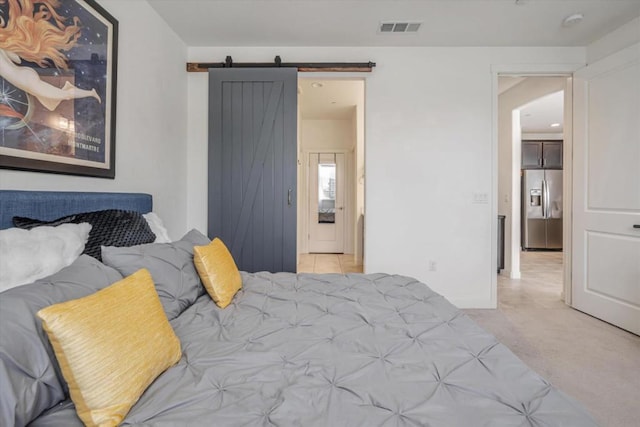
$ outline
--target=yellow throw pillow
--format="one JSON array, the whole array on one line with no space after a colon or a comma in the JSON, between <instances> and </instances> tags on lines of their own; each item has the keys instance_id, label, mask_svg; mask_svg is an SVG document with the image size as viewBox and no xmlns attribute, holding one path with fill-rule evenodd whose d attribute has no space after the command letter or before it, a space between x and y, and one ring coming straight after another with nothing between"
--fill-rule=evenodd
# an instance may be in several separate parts
<instances>
[{"instance_id":1,"label":"yellow throw pillow","mask_svg":"<svg viewBox=\"0 0 640 427\"><path fill-rule=\"evenodd\" d=\"M219 307L224 308L230 304L234 296L242 286L242 280L239 272L231 254L220 239L216 238L208 245L204 246L196 246L193 248L194 254L194 262L199 275L207 291L211 297Z\"/></svg>"},{"instance_id":2,"label":"yellow throw pillow","mask_svg":"<svg viewBox=\"0 0 640 427\"><path fill-rule=\"evenodd\" d=\"M42 320L69 389L79 417L88 426L116 426L120 423L148 386L163 372L181 358L180 343L167 319L154 286L150 273L144 268L135 273L89 296L46 307L37 313Z\"/></svg>"}]
</instances>

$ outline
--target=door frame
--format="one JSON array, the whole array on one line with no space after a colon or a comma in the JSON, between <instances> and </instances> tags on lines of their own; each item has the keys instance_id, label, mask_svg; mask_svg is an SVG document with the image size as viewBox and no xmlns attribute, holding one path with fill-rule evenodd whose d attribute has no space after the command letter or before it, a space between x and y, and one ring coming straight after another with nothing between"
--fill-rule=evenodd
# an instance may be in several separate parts
<instances>
[{"instance_id":1,"label":"door frame","mask_svg":"<svg viewBox=\"0 0 640 427\"><path fill-rule=\"evenodd\" d=\"M353 246L354 233L356 232L355 228L350 220L353 215L353 203L355 196L352 188L355 183L354 179L356 171L353 170L352 163L354 159L353 153L346 149L312 149L302 151L302 160L300 165L303 182L298 181L298 200L302 208L301 212L303 220L298 219L300 227L299 232L303 235L302 245L298 250L299 253L309 253L309 239L310 227L309 223L310 205L310 195L309 186L310 178L309 157L311 153L328 154L343 154L345 157L345 178L346 176L344 202L345 200L343 241L346 254L346 248ZM350 246L346 245L349 241Z\"/></svg>"},{"instance_id":2,"label":"door frame","mask_svg":"<svg viewBox=\"0 0 640 427\"><path fill-rule=\"evenodd\" d=\"M572 156L573 144L572 113L573 103L572 78L574 72L586 65L582 63L568 64L495 64L491 66L492 90L492 145L491 149L492 169L491 185L493 190L490 202L491 206L491 261L490 265L492 278L490 296L491 308L497 308L497 272L496 267L498 247L498 226L497 221L500 196L498 192L498 159L499 153L498 134L498 104L499 100L498 87L498 79L500 75L517 75L529 77L561 76L567 78L567 84L565 88L563 159L563 271L563 288L562 297L567 305L571 305L572 267L571 263L572 233L572 205L573 199L571 190L573 169L573 160ZM519 201L512 200L512 204Z\"/></svg>"},{"instance_id":3,"label":"door frame","mask_svg":"<svg viewBox=\"0 0 640 427\"><path fill-rule=\"evenodd\" d=\"M363 141L364 176L364 211L367 212L367 191L366 178L367 152L367 122L369 106L368 103L367 91L368 79L372 77L371 73L357 72L306 72L302 74L298 71L298 80L303 79L328 80L351 81L363 81L364 110L362 115ZM302 195L299 189L304 188L305 193L307 190L307 174L308 165L305 165L305 154L301 149L301 140L300 136L301 126L301 117L298 113L298 165L299 169L298 178L298 190L297 199L302 200L309 195ZM306 211L298 210L297 234L298 238L297 263L301 254L308 253L308 217L305 218ZM367 252L365 249L367 240L366 227L363 227L361 261L363 268L363 272L367 273L366 266L366 256ZM328 152L340 152L337 150L331 150ZM354 233L359 232L354 226ZM313 152L321 152L319 149ZM298 204L299 209L303 205ZM353 174L357 174L356 170ZM299 220L303 217L303 221Z\"/></svg>"}]
</instances>

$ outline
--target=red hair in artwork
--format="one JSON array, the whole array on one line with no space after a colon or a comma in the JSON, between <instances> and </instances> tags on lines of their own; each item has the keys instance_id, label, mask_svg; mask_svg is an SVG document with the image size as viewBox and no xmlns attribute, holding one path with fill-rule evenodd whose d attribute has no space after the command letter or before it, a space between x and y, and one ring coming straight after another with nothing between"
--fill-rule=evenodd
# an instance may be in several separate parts
<instances>
[{"instance_id":1,"label":"red hair in artwork","mask_svg":"<svg viewBox=\"0 0 640 427\"><path fill-rule=\"evenodd\" d=\"M0 5L9 4L9 12L7 18L0 16L0 48L17 55L24 60L35 63L42 67L47 67L53 65L61 69L68 69L67 60L64 53L75 46L80 35L81 28L78 17L72 17L72 23L66 25L67 18L61 16L56 10L60 5L59 0L39 0L35 2L31 0L0 0Z\"/></svg>"}]
</instances>

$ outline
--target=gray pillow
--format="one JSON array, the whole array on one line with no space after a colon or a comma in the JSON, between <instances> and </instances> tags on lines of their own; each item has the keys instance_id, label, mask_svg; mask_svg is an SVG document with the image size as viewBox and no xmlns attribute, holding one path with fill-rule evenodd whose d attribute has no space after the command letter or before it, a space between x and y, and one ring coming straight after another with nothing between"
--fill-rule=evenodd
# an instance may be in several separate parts
<instances>
[{"instance_id":1,"label":"gray pillow","mask_svg":"<svg viewBox=\"0 0 640 427\"><path fill-rule=\"evenodd\" d=\"M120 273L87 255L81 255L73 264L48 277L29 284L10 289L0 294L0 426L25 426L42 413L65 399L68 394L68 389L47 336L35 314L41 309L50 305L87 296L121 279Z\"/></svg>"},{"instance_id":2,"label":"gray pillow","mask_svg":"<svg viewBox=\"0 0 640 427\"><path fill-rule=\"evenodd\" d=\"M102 247L102 258L104 263L116 269L124 276L132 274L142 268L146 268L151 274L164 309L169 321L175 318L197 300L205 291L193 262L193 246L208 245L211 240L195 229L188 232L181 240L170 243L155 243L129 247Z\"/></svg>"}]
</instances>

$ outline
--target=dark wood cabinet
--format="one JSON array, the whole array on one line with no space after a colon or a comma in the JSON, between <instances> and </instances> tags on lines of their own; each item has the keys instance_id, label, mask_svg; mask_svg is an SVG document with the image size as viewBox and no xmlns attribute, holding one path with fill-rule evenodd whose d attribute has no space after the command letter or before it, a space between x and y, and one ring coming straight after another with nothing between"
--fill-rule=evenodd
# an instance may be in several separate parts
<instances>
[{"instance_id":1,"label":"dark wood cabinet","mask_svg":"<svg viewBox=\"0 0 640 427\"><path fill-rule=\"evenodd\" d=\"M562 141L523 141L522 146L522 169L562 169L563 165L562 160Z\"/></svg>"},{"instance_id":2,"label":"dark wood cabinet","mask_svg":"<svg viewBox=\"0 0 640 427\"><path fill-rule=\"evenodd\" d=\"M541 168L542 166L542 142L530 141L524 141L522 145L522 169Z\"/></svg>"},{"instance_id":3,"label":"dark wood cabinet","mask_svg":"<svg viewBox=\"0 0 640 427\"><path fill-rule=\"evenodd\" d=\"M542 166L547 169L562 169L563 165L562 158L563 157L562 150L562 141L549 141L543 142L542 155Z\"/></svg>"}]
</instances>

